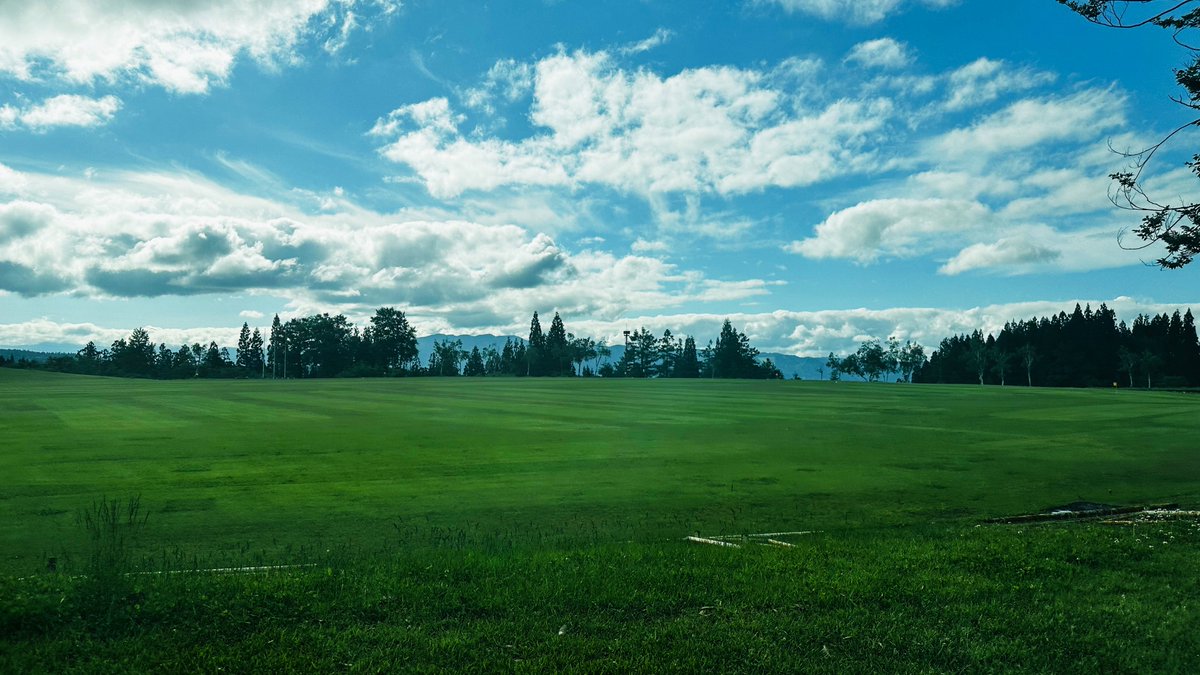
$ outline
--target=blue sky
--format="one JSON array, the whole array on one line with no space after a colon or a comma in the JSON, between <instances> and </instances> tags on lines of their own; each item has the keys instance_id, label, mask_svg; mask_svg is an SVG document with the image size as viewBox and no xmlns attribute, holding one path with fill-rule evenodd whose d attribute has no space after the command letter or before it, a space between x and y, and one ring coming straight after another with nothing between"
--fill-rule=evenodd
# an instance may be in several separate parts
<instances>
[{"instance_id":1,"label":"blue sky","mask_svg":"<svg viewBox=\"0 0 1200 675\"><path fill-rule=\"evenodd\" d=\"M338 311L359 322L383 304L404 309L421 332L525 333L531 311L562 312L570 331L611 339L638 325L710 337L728 315L764 350L813 355L850 349L865 336L913 338L933 347L944 335L1073 307L1075 301L1110 304L1124 318L1193 304L1198 271L1163 272L1145 265L1155 251L1123 251L1117 234L1137 221L1108 202L1109 174L1127 163L1108 148L1141 148L1187 119L1169 98L1183 56L1164 33L1109 31L1087 24L1051 0L996 3L965 0L753 0L718 2L489 2L345 0L142 2L53 2L0 4L0 346L104 342L144 325L161 341L231 340L243 321L266 327L272 317ZM1196 190L1181 163L1193 138L1183 138L1152 166L1151 186L1184 198Z\"/></svg>"}]
</instances>

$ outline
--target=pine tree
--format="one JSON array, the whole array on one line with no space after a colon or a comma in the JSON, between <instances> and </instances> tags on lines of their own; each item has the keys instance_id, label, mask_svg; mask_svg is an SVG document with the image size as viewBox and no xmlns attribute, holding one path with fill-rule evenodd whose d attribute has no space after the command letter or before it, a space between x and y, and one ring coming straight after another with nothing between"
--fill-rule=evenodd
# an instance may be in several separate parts
<instances>
[{"instance_id":1,"label":"pine tree","mask_svg":"<svg viewBox=\"0 0 1200 675\"><path fill-rule=\"evenodd\" d=\"M544 372L549 375L560 376L568 374L568 365L570 361L569 345L564 325L558 312L556 312L545 342L545 352L546 366Z\"/></svg>"},{"instance_id":2,"label":"pine tree","mask_svg":"<svg viewBox=\"0 0 1200 675\"><path fill-rule=\"evenodd\" d=\"M274 315L270 331L267 354L267 362L273 378L285 376L284 364L286 341L283 327L278 314Z\"/></svg>"},{"instance_id":3,"label":"pine tree","mask_svg":"<svg viewBox=\"0 0 1200 675\"><path fill-rule=\"evenodd\" d=\"M249 370L250 364L250 341L251 335L248 323L244 322L239 334L236 350L237 353L235 363L236 367L240 370L245 371Z\"/></svg>"},{"instance_id":4,"label":"pine tree","mask_svg":"<svg viewBox=\"0 0 1200 675\"><path fill-rule=\"evenodd\" d=\"M541 328L537 310L532 317L527 347L525 351L526 365L526 376L539 376L543 374L541 367L546 351L546 341Z\"/></svg>"},{"instance_id":5,"label":"pine tree","mask_svg":"<svg viewBox=\"0 0 1200 675\"><path fill-rule=\"evenodd\" d=\"M664 331L663 335L658 344L658 355L659 357L658 372L659 377L667 378L675 376L675 372L679 358L680 346L668 327Z\"/></svg>"},{"instance_id":6,"label":"pine tree","mask_svg":"<svg viewBox=\"0 0 1200 675\"><path fill-rule=\"evenodd\" d=\"M749 345L749 341L745 334L735 330L729 319L725 319L722 328L712 352L712 365L715 378L749 378L761 376L759 372L757 361L758 351Z\"/></svg>"},{"instance_id":7,"label":"pine tree","mask_svg":"<svg viewBox=\"0 0 1200 675\"><path fill-rule=\"evenodd\" d=\"M476 345L472 350L468 358L464 369L463 374L467 376L482 376L486 374L486 369L481 351Z\"/></svg>"},{"instance_id":8,"label":"pine tree","mask_svg":"<svg viewBox=\"0 0 1200 675\"><path fill-rule=\"evenodd\" d=\"M250 371L251 376L260 377L264 376L264 340L258 328L255 328L249 340L249 347L250 359L247 366Z\"/></svg>"},{"instance_id":9,"label":"pine tree","mask_svg":"<svg viewBox=\"0 0 1200 675\"><path fill-rule=\"evenodd\" d=\"M693 337L689 335L685 338L681 352L675 367L674 376L682 378L697 378L699 375L699 364L697 351L695 341Z\"/></svg>"}]
</instances>

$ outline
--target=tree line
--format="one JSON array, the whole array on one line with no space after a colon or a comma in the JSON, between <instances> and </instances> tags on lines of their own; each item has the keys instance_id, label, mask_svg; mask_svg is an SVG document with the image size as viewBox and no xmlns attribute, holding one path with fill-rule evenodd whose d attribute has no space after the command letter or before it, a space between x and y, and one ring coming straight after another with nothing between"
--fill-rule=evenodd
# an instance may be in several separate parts
<instances>
[{"instance_id":1,"label":"tree line","mask_svg":"<svg viewBox=\"0 0 1200 675\"><path fill-rule=\"evenodd\" d=\"M143 327L101 349L92 340L75 354L51 356L42 364L0 360L0 365L27 367L84 374L165 379L208 378L299 378L397 376L500 376L537 377L552 376L777 378L782 376L769 360L759 363L757 349L726 319L717 340L698 352L693 336L676 339L668 329L660 339L644 328L626 333L627 347L616 365L608 362L614 351L605 341L570 334L556 311L548 331L543 331L537 311L532 314L528 339L508 338L502 347L463 349L461 339L435 340L427 362L421 364L415 329L400 309L379 307L361 330L342 315L316 314L283 321L276 314L267 337L244 322L234 353L215 342L184 344L174 350L163 342L156 345Z\"/></svg>"},{"instance_id":2,"label":"tree line","mask_svg":"<svg viewBox=\"0 0 1200 675\"><path fill-rule=\"evenodd\" d=\"M1137 316L1131 325L1117 321L1115 312L1102 303L1097 310L1076 305L1072 313L1008 322L997 335L984 335L981 330L944 338L915 376L922 382L995 384L1001 385L1018 382L1027 386L1080 387L1114 386L1175 387L1200 386L1200 345L1192 312Z\"/></svg>"},{"instance_id":3,"label":"tree line","mask_svg":"<svg viewBox=\"0 0 1200 675\"><path fill-rule=\"evenodd\" d=\"M594 376L640 378L781 378L780 370L768 359L762 359L745 334L725 319L717 338L700 349L692 335L677 336L667 329L660 337L644 327L626 332L623 353L613 362L614 345L568 332L558 312L545 332L535 311L527 339L507 338L504 345L465 350L460 339L435 340L427 361L421 363L415 329L400 310L383 306L360 329L341 315L319 314L282 321L276 315L267 336L243 323L234 354L214 341L181 345L176 349L154 342L142 327L102 349L92 341L73 355L52 355L43 363L0 357L0 365L99 375L157 378L300 378L350 376L494 376L539 377ZM977 331L945 337L927 359L923 346L909 341L868 339L854 353L839 357L830 352L821 376L836 380L849 373L869 381L892 379L909 382L1086 387L1121 385L1131 387L1200 387L1200 344L1192 312L1138 316L1129 326L1104 304L1095 310L1077 305L1073 312L1008 322L996 336Z\"/></svg>"}]
</instances>

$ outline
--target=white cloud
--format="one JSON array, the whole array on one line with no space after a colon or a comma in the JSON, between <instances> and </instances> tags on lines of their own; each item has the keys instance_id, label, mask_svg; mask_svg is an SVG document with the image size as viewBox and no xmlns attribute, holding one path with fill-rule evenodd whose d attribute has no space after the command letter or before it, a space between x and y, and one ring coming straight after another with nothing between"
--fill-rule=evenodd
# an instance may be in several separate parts
<instances>
[{"instance_id":1,"label":"white cloud","mask_svg":"<svg viewBox=\"0 0 1200 675\"><path fill-rule=\"evenodd\" d=\"M992 102L1005 93L1024 91L1053 83L1057 79L1053 73L1038 71L1028 68L1013 70L1002 61L993 60L982 57L951 72L947 77L947 84L950 94L944 106L949 110L955 111Z\"/></svg>"},{"instance_id":2,"label":"white cloud","mask_svg":"<svg viewBox=\"0 0 1200 675\"><path fill-rule=\"evenodd\" d=\"M937 271L941 274L952 275L975 271L1011 275L1050 270L1061 272L1071 272L1111 268L1140 263L1148 257L1156 257L1157 246L1150 252L1124 250L1119 244L1119 236L1117 227L1093 227L1076 230L1063 230L1040 224L1006 226L990 233L990 239L967 246L952 257Z\"/></svg>"},{"instance_id":3,"label":"white cloud","mask_svg":"<svg viewBox=\"0 0 1200 675\"><path fill-rule=\"evenodd\" d=\"M1026 194L1011 201L1001 210L1001 215L1009 219L1022 220L1064 216L1108 210L1112 205L1106 194L1111 181L1104 175L1073 168L1035 170L1020 180Z\"/></svg>"},{"instance_id":4,"label":"white cloud","mask_svg":"<svg viewBox=\"0 0 1200 675\"><path fill-rule=\"evenodd\" d=\"M14 195L27 187L27 179L19 172L1 163L0 164L0 195L8 194Z\"/></svg>"},{"instance_id":5,"label":"white cloud","mask_svg":"<svg viewBox=\"0 0 1200 675\"><path fill-rule=\"evenodd\" d=\"M706 212L702 210L700 197L693 194L686 194L680 199L673 199L665 195L650 195L648 202L656 227L665 234L692 237L707 237L727 245L747 234L756 225L753 221L734 211L718 212ZM682 202L679 208L675 208L676 202Z\"/></svg>"},{"instance_id":6,"label":"white cloud","mask_svg":"<svg viewBox=\"0 0 1200 675\"><path fill-rule=\"evenodd\" d=\"M236 60L245 56L268 67L299 60L295 47L303 40L332 33L336 42L362 18L351 10L361 6L383 15L391 14L400 4L394 0L263 0L251 3L229 0L210 2L75 2L68 0L42 0L38 2L10 2L0 4L0 73L27 80L60 81L78 85L129 78L151 83L179 93L201 93L226 81Z\"/></svg>"},{"instance_id":7,"label":"white cloud","mask_svg":"<svg viewBox=\"0 0 1200 675\"><path fill-rule=\"evenodd\" d=\"M254 291L286 296L298 310L359 312L385 304L399 304L437 325L505 322L551 302L580 314L614 317L626 312L666 308L715 296L734 300L762 294L765 284L747 280L711 282L702 274L635 253L621 256L599 250L568 251L547 234L508 224L488 224L453 218L432 219L418 213L391 215L369 211L343 197L333 212L308 213L290 204L236 193L192 174L100 172L90 180L12 171L18 199L0 203L0 290L29 297L66 293L84 297L145 297Z\"/></svg>"},{"instance_id":8,"label":"white cloud","mask_svg":"<svg viewBox=\"0 0 1200 675\"><path fill-rule=\"evenodd\" d=\"M480 86L466 90L463 94L463 99L469 107L493 112L492 102L497 97L506 102L513 102L529 94L533 86L533 68L531 64L513 59L503 59L495 63L489 70Z\"/></svg>"},{"instance_id":9,"label":"white cloud","mask_svg":"<svg viewBox=\"0 0 1200 675\"><path fill-rule=\"evenodd\" d=\"M1200 311L1200 301L1168 303L1122 296L1114 298L1069 298L1020 302L963 308L943 307L856 308L813 311L778 311L759 313L630 314L600 319L579 319L566 305L557 305L569 330L577 335L606 339L609 344L622 344L622 330L644 327L659 335L668 328L676 335L693 335L701 345L716 337L723 320L728 317L737 329L744 331L754 346L764 352L775 352L815 357L853 352L864 339L894 336L900 340L912 340L925 346L927 354L936 348L942 338L981 329L985 334L997 334L1006 322L1068 312L1078 303L1096 308L1103 302L1128 324L1139 314L1169 314L1177 310ZM17 348L45 343L85 344L90 339L102 347L129 334L135 326L103 326L92 323L62 323L42 318L18 323L0 324L0 345ZM173 328L146 326L152 340L173 346L216 340L218 344L234 346L241 324L232 320L228 326ZM528 329L529 312L500 323L481 324L464 329L439 316L408 313L420 335L442 332L459 332L524 335ZM281 313L282 319L318 311L318 307L296 306L293 311ZM349 317L360 324L366 321L370 311Z\"/></svg>"},{"instance_id":10,"label":"white cloud","mask_svg":"<svg viewBox=\"0 0 1200 675\"><path fill-rule=\"evenodd\" d=\"M993 243L978 243L966 247L940 268L939 273L953 275L976 269L1004 268L1008 270L1056 260L1062 256L1062 252L1023 238L1011 238L1005 237Z\"/></svg>"},{"instance_id":11,"label":"white cloud","mask_svg":"<svg viewBox=\"0 0 1200 675\"><path fill-rule=\"evenodd\" d=\"M892 109L887 99L839 100L822 107L801 108L786 89L772 87L765 72L724 67L705 67L662 77L647 71L628 71L615 66L607 54L578 52L544 58L535 65L530 120L544 131L520 141L465 136L457 129L461 119L443 98L401 107L378 121L371 133L388 141L380 150L385 158L412 168L435 197L452 198L468 190L488 190L507 185L575 186L594 183L640 194L672 192L713 192L732 196L771 187L799 187L871 167L863 146L882 129Z\"/></svg>"},{"instance_id":12,"label":"white cloud","mask_svg":"<svg viewBox=\"0 0 1200 675\"><path fill-rule=\"evenodd\" d=\"M247 319L260 319L265 316L263 312L255 310L242 310L239 314L240 317Z\"/></svg>"},{"instance_id":13,"label":"white cloud","mask_svg":"<svg viewBox=\"0 0 1200 675\"><path fill-rule=\"evenodd\" d=\"M992 219L989 210L979 202L948 199L916 199L896 198L867 201L832 214L815 228L813 237L791 243L786 250L812 258L849 258L861 263L871 263L882 257L909 257L928 252L931 245L941 249L961 240L965 234L984 226Z\"/></svg>"},{"instance_id":14,"label":"white cloud","mask_svg":"<svg viewBox=\"0 0 1200 675\"><path fill-rule=\"evenodd\" d=\"M1009 303L964 308L942 307L904 307L881 309L864 308L799 311L780 310L760 313L737 312L728 314L667 314L626 316L617 321L576 320L567 315L568 328L577 334L605 338L611 344L622 343L621 330L645 327L659 335L667 328L677 335L693 335L701 345L716 337L723 320L728 317L736 328L745 332L753 345L764 352L775 352L822 358L831 351L840 354L852 353L863 339L894 336L901 341L912 340L925 346L927 354L936 348L942 338L979 329L992 334L998 333L1006 322L1071 311L1076 303L1097 307L1103 302L1116 312L1118 319L1131 323L1139 313L1160 314L1191 307L1200 312L1200 303L1162 303L1147 299L1137 300L1122 296L1112 299L1070 298Z\"/></svg>"},{"instance_id":15,"label":"white cloud","mask_svg":"<svg viewBox=\"0 0 1200 675\"><path fill-rule=\"evenodd\" d=\"M929 153L934 156L962 157L966 156L985 157L1063 141L1079 141L1095 138L1104 132L1124 125L1124 97L1111 89L1085 89L1067 96L1020 100L984 118L971 127L952 130L931 141Z\"/></svg>"},{"instance_id":16,"label":"white cloud","mask_svg":"<svg viewBox=\"0 0 1200 675\"><path fill-rule=\"evenodd\" d=\"M673 31L663 28L658 28L654 34L647 38L638 42L622 47L619 51L624 54L635 54L645 52L651 50L668 42L674 35Z\"/></svg>"},{"instance_id":17,"label":"white cloud","mask_svg":"<svg viewBox=\"0 0 1200 675\"><path fill-rule=\"evenodd\" d=\"M906 45L891 38L881 38L856 44L845 58L845 62L854 63L864 67L870 67L892 69L902 68L910 64L912 60Z\"/></svg>"},{"instance_id":18,"label":"white cloud","mask_svg":"<svg viewBox=\"0 0 1200 675\"><path fill-rule=\"evenodd\" d=\"M670 245L666 242L662 240L647 240L639 237L631 246L631 250L636 253L642 254L649 253L664 253L670 249Z\"/></svg>"},{"instance_id":19,"label":"white cloud","mask_svg":"<svg viewBox=\"0 0 1200 675\"><path fill-rule=\"evenodd\" d=\"M802 13L829 21L838 21L854 24L870 24L878 22L898 11L906 4L905 0L754 0L759 4L776 4L791 13ZM957 4L958 0L919 0L919 4L933 8L942 8Z\"/></svg>"},{"instance_id":20,"label":"white cloud","mask_svg":"<svg viewBox=\"0 0 1200 675\"><path fill-rule=\"evenodd\" d=\"M56 127L93 127L107 124L121 107L121 101L114 96L109 95L98 99L75 95L58 95L45 100L41 104L23 109L7 106L0 110L0 128L22 125L37 132Z\"/></svg>"}]
</instances>

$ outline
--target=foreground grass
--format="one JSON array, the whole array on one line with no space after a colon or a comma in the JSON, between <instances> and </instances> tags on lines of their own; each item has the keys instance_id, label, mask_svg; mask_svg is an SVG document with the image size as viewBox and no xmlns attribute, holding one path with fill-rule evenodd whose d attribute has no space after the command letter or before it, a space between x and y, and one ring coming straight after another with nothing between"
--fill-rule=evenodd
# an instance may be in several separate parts
<instances>
[{"instance_id":1,"label":"foreground grass","mask_svg":"<svg viewBox=\"0 0 1200 675\"><path fill-rule=\"evenodd\" d=\"M435 539L469 539L489 544L672 540L683 535L809 529L836 531L954 521L1023 512L1081 499L1119 503L1170 501L1200 504L1200 470L1198 397L1136 392L775 382L419 379L413 380L160 382L67 376L0 369L0 568L25 574L44 568L46 557L78 558L86 544L74 522L75 511L101 498L139 495L150 514L146 551L237 557L249 552L295 562L300 549L352 543L368 549L412 528Z\"/></svg>"},{"instance_id":2,"label":"foreground grass","mask_svg":"<svg viewBox=\"0 0 1200 675\"><path fill-rule=\"evenodd\" d=\"M617 672L705 671L740 672L787 671L870 672L1015 670L1042 672L1189 672L1199 660L1200 534L1193 522L1122 527L1082 524L1023 527L929 527L879 533L807 537L794 549L726 549L678 543L607 545L494 553L445 549L412 549L332 556L313 569L253 575L137 575L99 591L87 579L48 575L0 582L4 602L0 620L0 671L374 672L446 669Z\"/></svg>"},{"instance_id":3,"label":"foreground grass","mask_svg":"<svg viewBox=\"0 0 1200 675\"><path fill-rule=\"evenodd\" d=\"M0 672L519 670L554 671L963 671L1188 672L1199 659L1200 536L1194 524L977 526L980 518L1023 512L1076 500L1200 505L1197 398L1179 394L777 382L481 381L140 382L0 370ZM76 516L104 497L140 496L147 520L112 547L77 525ZM747 533L812 529L789 549L704 547L681 542L683 534ZM315 566L258 574L143 574L153 571L286 563ZM58 558L59 573L44 571L50 556Z\"/></svg>"}]
</instances>

